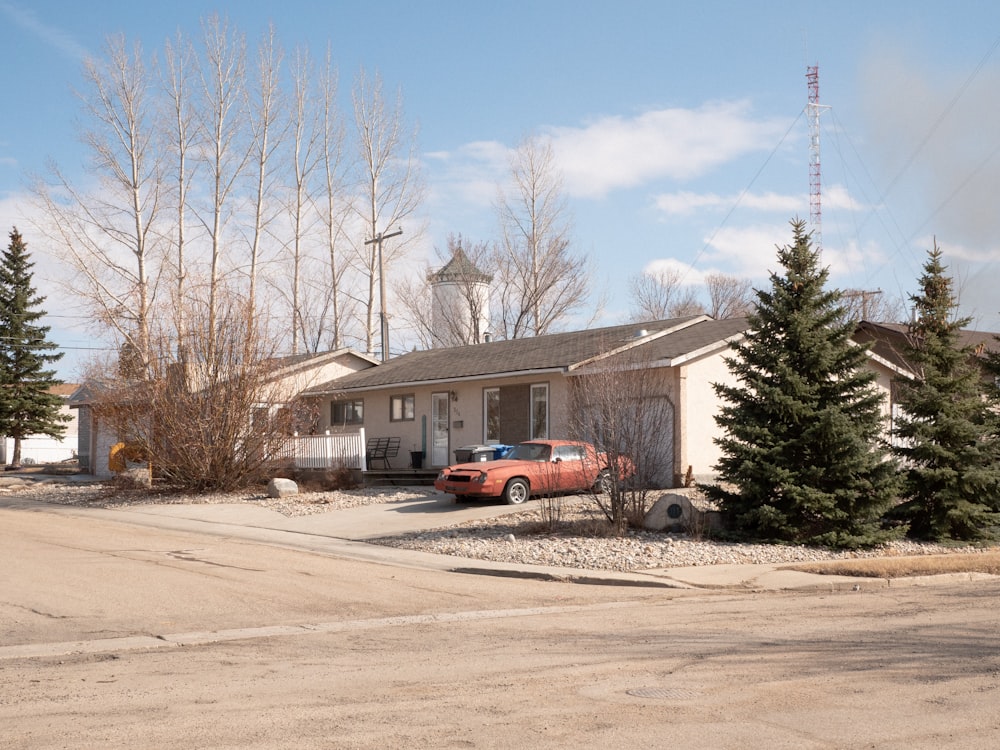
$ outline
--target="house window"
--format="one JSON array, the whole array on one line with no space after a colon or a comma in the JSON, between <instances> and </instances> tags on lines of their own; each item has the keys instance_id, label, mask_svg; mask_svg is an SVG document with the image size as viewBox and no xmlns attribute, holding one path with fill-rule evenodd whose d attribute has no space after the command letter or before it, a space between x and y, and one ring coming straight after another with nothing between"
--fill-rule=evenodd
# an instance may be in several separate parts
<instances>
[{"instance_id":1,"label":"house window","mask_svg":"<svg viewBox=\"0 0 1000 750\"><path fill-rule=\"evenodd\" d=\"M484 427L483 440L485 444L500 442L500 388L486 388L483 392L483 423Z\"/></svg>"},{"instance_id":2,"label":"house window","mask_svg":"<svg viewBox=\"0 0 1000 750\"><path fill-rule=\"evenodd\" d=\"M335 401L331 402L331 426L359 425L363 423L363 411L364 401L360 400L351 400Z\"/></svg>"},{"instance_id":3,"label":"house window","mask_svg":"<svg viewBox=\"0 0 1000 750\"><path fill-rule=\"evenodd\" d=\"M390 421L394 422L399 421L413 421L415 410L415 398L413 394L408 394L404 395L396 395L390 397Z\"/></svg>"},{"instance_id":4,"label":"house window","mask_svg":"<svg viewBox=\"0 0 1000 750\"><path fill-rule=\"evenodd\" d=\"M256 406L252 408L251 419L251 425L253 430L259 432L268 430L270 425L270 409L266 406Z\"/></svg>"},{"instance_id":5,"label":"house window","mask_svg":"<svg viewBox=\"0 0 1000 750\"><path fill-rule=\"evenodd\" d=\"M530 439L547 439L549 430L548 399L548 384L531 385L530 398Z\"/></svg>"}]
</instances>

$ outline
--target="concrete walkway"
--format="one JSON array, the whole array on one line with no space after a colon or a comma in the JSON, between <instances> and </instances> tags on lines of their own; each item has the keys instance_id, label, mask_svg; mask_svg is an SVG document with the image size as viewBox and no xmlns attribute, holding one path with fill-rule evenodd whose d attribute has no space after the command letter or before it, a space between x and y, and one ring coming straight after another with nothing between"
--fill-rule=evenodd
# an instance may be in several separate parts
<instances>
[{"instance_id":1,"label":"concrete walkway","mask_svg":"<svg viewBox=\"0 0 1000 750\"><path fill-rule=\"evenodd\" d=\"M298 517L286 517L276 511L246 503L137 505L125 508L98 509L39 502L14 494L0 497L0 507L4 507L92 517L171 530L221 535L366 561L414 568L550 580L566 580L594 584L656 586L679 588L752 591L813 590L867 590L948 580L951 576L935 576L929 579L880 579L811 574L785 569L787 564L718 565L657 569L628 573L521 564L510 564L434 554L365 543L369 539L438 528L525 510L525 506L512 506L496 503L456 503L452 496L439 493L408 501L369 505Z\"/></svg>"}]
</instances>

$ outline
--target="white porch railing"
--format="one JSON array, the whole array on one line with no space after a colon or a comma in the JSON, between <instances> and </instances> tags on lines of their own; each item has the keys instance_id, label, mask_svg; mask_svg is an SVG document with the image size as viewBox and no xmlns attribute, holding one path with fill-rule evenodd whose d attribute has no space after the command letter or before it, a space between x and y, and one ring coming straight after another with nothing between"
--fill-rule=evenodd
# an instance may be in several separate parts
<instances>
[{"instance_id":1,"label":"white porch railing","mask_svg":"<svg viewBox=\"0 0 1000 750\"><path fill-rule=\"evenodd\" d=\"M296 468L323 469L346 468L363 470L366 466L366 442L364 429L362 427L358 433L336 434L327 433L323 435L294 436L289 439L284 457L293 459Z\"/></svg>"}]
</instances>

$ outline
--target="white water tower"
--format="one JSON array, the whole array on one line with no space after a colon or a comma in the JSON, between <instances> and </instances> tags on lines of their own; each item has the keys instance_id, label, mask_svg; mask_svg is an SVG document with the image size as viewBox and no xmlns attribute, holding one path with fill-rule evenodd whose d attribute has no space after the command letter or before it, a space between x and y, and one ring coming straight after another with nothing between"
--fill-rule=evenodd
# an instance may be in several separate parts
<instances>
[{"instance_id":1,"label":"white water tower","mask_svg":"<svg viewBox=\"0 0 1000 750\"><path fill-rule=\"evenodd\" d=\"M491 276L478 269L459 246L449 262L439 270L429 275L432 292L432 335L435 347L458 346L484 342L488 336L490 315L489 302Z\"/></svg>"}]
</instances>

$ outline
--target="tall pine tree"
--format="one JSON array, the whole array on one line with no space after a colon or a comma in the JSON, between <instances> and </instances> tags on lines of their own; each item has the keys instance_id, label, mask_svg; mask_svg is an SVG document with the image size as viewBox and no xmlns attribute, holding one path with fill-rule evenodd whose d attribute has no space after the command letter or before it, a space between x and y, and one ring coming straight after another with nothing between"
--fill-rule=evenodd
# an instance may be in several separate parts
<instances>
[{"instance_id":1,"label":"tall pine tree","mask_svg":"<svg viewBox=\"0 0 1000 750\"><path fill-rule=\"evenodd\" d=\"M38 295L32 284L32 268L26 244L15 226L10 234L10 242L0 266L0 435L13 438L14 443L10 466L20 467L22 439L32 435L46 435L57 439L64 434L67 417L60 414L62 398L50 393L50 388L61 383L47 366L61 359L63 353L52 353L57 346L45 339L50 327L36 324L46 313L38 308L45 298Z\"/></svg>"},{"instance_id":2,"label":"tall pine tree","mask_svg":"<svg viewBox=\"0 0 1000 750\"><path fill-rule=\"evenodd\" d=\"M971 348L960 345L960 331L970 320L954 318L957 302L939 250L935 242L919 280L920 292L910 297L915 307L914 321L910 324L906 354L917 372L913 379L901 378L897 381L897 401L902 411L894 427L895 452L905 466L904 503L894 510L892 516L907 521L911 537L929 540L951 539L969 540L996 537L1000 488L1000 464L997 460L997 439L994 415L990 412L985 383Z\"/></svg>"},{"instance_id":3,"label":"tall pine tree","mask_svg":"<svg viewBox=\"0 0 1000 750\"><path fill-rule=\"evenodd\" d=\"M721 482L703 489L719 503L730 530L749 538L853 548L877 543L889 537L880 520L895 497L896 471L880 444L883 423L882 398L874 386L875 374L866 367L866 349L851 342L853 326L845 321L839 292L824 290L828 277L802 221L792 221L793 242L777 252L784 273L771 273L772 290L759 292L745 339L732 345L735 353L726 363L739 382L735 385L716 384L715 388L723 403L717 422L725 434L716 441L724 453L716 467Z\"/></svg>"}]
</instances>

